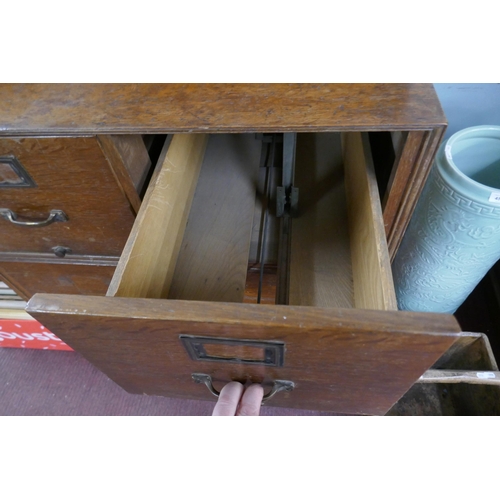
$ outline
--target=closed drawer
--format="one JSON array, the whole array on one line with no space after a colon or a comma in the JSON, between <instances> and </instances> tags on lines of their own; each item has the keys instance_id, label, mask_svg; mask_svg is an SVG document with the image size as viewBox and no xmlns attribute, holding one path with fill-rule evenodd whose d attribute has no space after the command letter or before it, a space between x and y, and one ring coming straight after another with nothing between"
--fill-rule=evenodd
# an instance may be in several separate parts
<instances>
[{"instance_id":1,"label":"closed drawer","mask_svg":"<svg viewBox=\"0 0 500 500\"><path fill-rule=\"evenodd\" d=\"M76 255L120 255L134 221L135 214L123 188L124 184L117 181L109 159L103 150L97 137L67 137L0 139L0 208L4 210L4 217L0 217L0 230L2 235L0 251L39 252L50 252L53 247L61 246L70 248ZM52 210L63 211L68 220L57 219L48 225L18 225L8 220L5 210L9 211L19 223L38 223L48 220Z\"/></svg>"},{"instance_id":2,"label":"closed drawer","mask_svg":"<svg viewBox=\"0 0 500 500\"><path fill-rule=\"evenodd\" d=\"M118 259L101 257L87 258L74 258L70 257L64 260L58 258L51 254L18 254L15 259L11 254L10 260L5 260L4 255L0 254L0 271L1 279L9 283L10 287L27 301L36 293L54 293L92 295L105 295L115 270Z\"/></svg>"},{"instance_id":3,"label":"closed drawer","mask_svg":"<svg viewBox=\"0 0 500 500\"><path fill-rule=\"evenodd\" d=\"M176 135L160 161L162 167L152 181L105 298L36 294L30 301L27 311L129 392L201 399L213 398L206 386L194 382L210 378L216 390L231 380L262 382L268 392L273 387L281 389L266 404L288 407L310 408L343 413L384 414L461 336L460 328L452 316L397 311L379 200L367 138L358 133L297 135L294 186L299 188L299 205L273 224L281 226L277 256L277 301L282 304L243 304L249 264L253 264L251 256L268 242L254 242L255 227L264 217L255 202L255 192L261 190L258 177L264 177L264 187L274 172L259 173L260 148L255 149L255 139L248 135ZM342 141L344 173L335 155ZM285 164L288 153L284 144L282 152Z\"/></svg>"}]
</instances>

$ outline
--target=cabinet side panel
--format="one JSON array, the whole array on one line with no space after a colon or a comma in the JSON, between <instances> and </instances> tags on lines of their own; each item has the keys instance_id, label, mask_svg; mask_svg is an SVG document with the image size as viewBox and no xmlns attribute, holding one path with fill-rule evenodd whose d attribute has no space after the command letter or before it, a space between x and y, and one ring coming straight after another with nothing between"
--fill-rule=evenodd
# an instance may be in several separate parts
<instances>
[{"instance_id":1,"label":"cabinet side panel","mask_svg":"<svg viewBox=\"0 0 500 500\"><path fill-rule=\"evenodd\" d=\"M134 173L134 162L141 161L141 158L135 158L135 152L142 152L137 147L137 141L130 139L137 137L145 151L145 148L141 136L126 136L128 138L117 141L114 136L103 136L98 136L99 144L105 155L118 184L124 195L130 203L135 213L137 213L140 207L140 199L137 187L131 174ZM141 165L136 167L140 169Z\"/></svg>"},{"instance_id":2,"label":"cabinet side panel","mask_svg":"<svg viewBox=\"0 0 500 500\"><path fill-rule=\"evenodd\" d=\"M140 135L112 135L111 137L124 162L124 165L128 172L135 188L138 193L142 192L143 185L149 169L151 165L151 160L149 156L144 137ZM146 140L151 141L150 137L146 136Z\"/></svg>"}]
</instances>

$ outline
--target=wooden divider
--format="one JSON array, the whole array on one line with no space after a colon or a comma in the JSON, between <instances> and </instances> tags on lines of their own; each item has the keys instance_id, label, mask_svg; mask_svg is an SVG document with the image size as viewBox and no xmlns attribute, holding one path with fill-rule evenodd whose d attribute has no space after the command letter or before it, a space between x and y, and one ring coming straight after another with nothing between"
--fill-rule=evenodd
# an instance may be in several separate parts
<instances>
[{"instance_id":1,"label":"wooden divider","mask_svg":"<svg viewBox=\"0 0 500 500\"><path fill-rule=\"evenodd\" d=\"M354 284L354 304L356 308L388 310L397 310L397 306L387 245L383 222L383 218L375 174L367 135L356 132L342 133L342 142L345 172L345 179L348 210L348 218L351 247L352 269Z\"/></svg>"},{"instance_id":2,"label":"wooden divider","mask_svg":"<svg viewBox=\"0 0 500 500\"><path fill-rule=\"evenodd\" d=\"M208 139L208 134L180 134L174 136L170 144L166 145L158 163L161 168L148 189L108 290L107 296L155 298L167 298L195 190Z\"/></svg>"}]
</instances>

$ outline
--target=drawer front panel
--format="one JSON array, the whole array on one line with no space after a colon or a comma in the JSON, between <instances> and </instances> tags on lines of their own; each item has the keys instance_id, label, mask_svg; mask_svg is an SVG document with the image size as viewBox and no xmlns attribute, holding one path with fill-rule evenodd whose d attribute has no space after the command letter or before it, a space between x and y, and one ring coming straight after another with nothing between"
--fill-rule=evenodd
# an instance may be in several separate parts
<instances>
[{"instance_id":1,"label":"drawer front panel","mask_svg":"<svg viewBox=\"0 0 500 500\"><path fill-rule=\"evenodd\" d=\"M0 208L11 210L18 222L44 222L53 210L61 210L67 215L68 221L57 221L41 227L14 224L5 217L0 217L0 230L2 235L0 251L50 252L53 247L62 246L70 248L74 254L120 255L135 218L128 201L122 192L104 155L95 136L76 138L25 138L0 140L0 158L3 158L0 181ZM28 180L23 182L23 175L15 172L26 172Z\"/></svg>"},{"instance_id":2,"label":"drawer front panel","mask_svg":"<svg viewBox=\"0 0 500 500\"><path fill-rule=\"evenodd\" d=\"M269 392L275 380L292 381L295 385L294 391L277 393L267 404L278 406L362 414L384 414L443 353L457 340L460 329L453 317L433 314L274 306L146 299L75 297L59 295L37 295L29 302L27 311L126 390L133 393L215 400L203 384L196 384L192 377L195 372L210 375L217 390L231 380L261 382ZM186 346L186 338L190 339L198 358Z\"/></svg>"},{"instance_id":3,"label":"drawer front panel","mask_svg":"<svg viewBox=\"0 0 500 500\"><path fill-rule=\"evenodd\" d=\"M49 293L61 293L91 295L105 295L115 269L112 265L101 266L95 265L45 263L29 262L0 262L0 280L4 281L24 299L28 300L36 293L42 292Z\"/></svg>"}]
</instances>

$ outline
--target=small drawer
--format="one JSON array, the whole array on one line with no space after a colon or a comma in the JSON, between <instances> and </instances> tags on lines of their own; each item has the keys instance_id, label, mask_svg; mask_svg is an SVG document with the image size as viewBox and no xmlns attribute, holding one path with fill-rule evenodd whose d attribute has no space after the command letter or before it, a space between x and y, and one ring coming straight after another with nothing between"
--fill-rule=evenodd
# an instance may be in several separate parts
<instances>
[{"instance_id":1,"label":"small drawer","mask_svg":"<svg viewBox=\"0 0 500 500\"><path fill-rule=\"evenodd\" d=\"M135 213L123 186L127 186L130 194L133 190L132 179L127 173L118 153L113 158L106 138L93 137L31 137L11 139L0 139L0 229L2 236L0 251L37 252L50 252L53 247L61 246L70 248L73 253L83 255L120 255L134 221ZM122 172L122 179L118 178L117 171Z\"/></svg>"},{"instance_id":2,"label":"small drawer","mask_svg":"<svg viewBox=\"0 0 500 500\"><path fill-rule=\"evenodd\" d=\"M244 304L249 264L266 242L255 240L256 227L266 226L261 205L255 203L255 193L270 185L270 178L283 172L260 168L266 161L259 142L251 134L176 134L163 153L121 257L105 298L36 294L29 303L27 311L129 392L199 399L214 398L207 388L217 391L230 380L261 382L269 392L278 391L266 404L355 414L384 414L461 336L460 327L452 316L397 311L380 204L367 136L356 133L297 134L294 187L298 187L299 203L269 225L281 226L277 252L268 252L278 265L276 304ZM284 163L290 161L285 144L280 151ZM290 192L284 207L293 201Z\"/></svg>"},{"instance_id":3,"label":"small drawer","mask_svg":"<svg viewBox=\"0 0 500 500\"><path fill-rule=\"evenodd\" d=\"M91 295L105 295L119 259L111 257L90 257L82 258L68 257L63 261L51 254L26 254L8 255L0 254L0 279L8 283L23 299L28 300L36 293L53 293Z\"/></svg>"}]
</instances>

